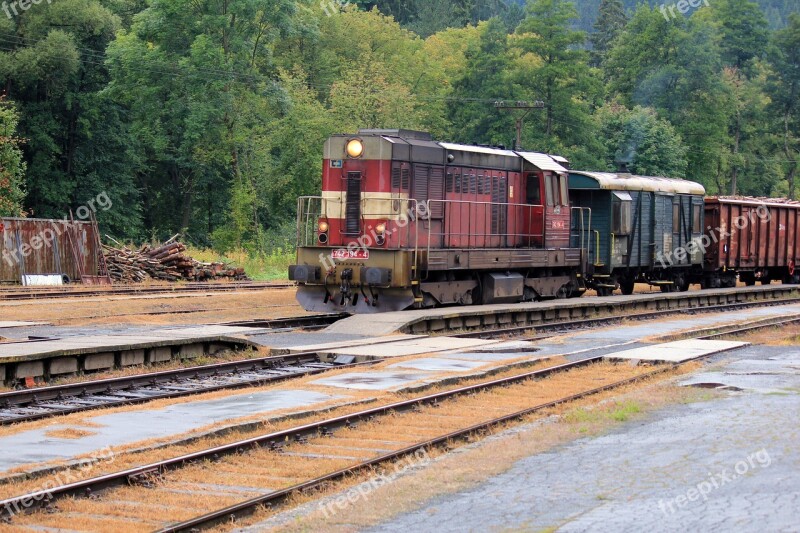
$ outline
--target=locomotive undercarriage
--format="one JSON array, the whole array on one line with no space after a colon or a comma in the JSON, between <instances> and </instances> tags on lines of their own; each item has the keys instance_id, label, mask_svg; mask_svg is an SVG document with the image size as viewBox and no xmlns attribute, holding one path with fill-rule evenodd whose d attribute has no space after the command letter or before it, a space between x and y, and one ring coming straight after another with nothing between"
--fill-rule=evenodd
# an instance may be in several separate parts
<instances>
[{"instance_id":1,"label":"locomotive undercarriage","mask_svg":"<svg viewBox=\"0 0 800 533\"><path fill-rule=\"evenodd\" d=\"M581 274L582 250L504 249L446 249L425 251L401 250L370 250L369 260L325 261L332 249L307 248L300 251L300 265L291 268L290 277L299 283L298 300L305 309L315 312L375 313L415 308L461 305L522 302L553 298L579 297L587 290Z\"/></svg>"}]
</instances>

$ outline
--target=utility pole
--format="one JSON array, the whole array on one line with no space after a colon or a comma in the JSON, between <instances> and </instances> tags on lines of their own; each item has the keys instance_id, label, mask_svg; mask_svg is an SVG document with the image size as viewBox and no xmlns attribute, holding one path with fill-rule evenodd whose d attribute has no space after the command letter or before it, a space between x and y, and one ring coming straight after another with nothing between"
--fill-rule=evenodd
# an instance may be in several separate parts
<instances>
[{"instance_id":1,"label":"utility pole","mask_svg":"<svg viewBox=\"0 0 800 533\"><path fill-rule=\"evenodd\" d=\"M496 101L494 105L496 109L509 111L516 115L516 141L515 150L522 150L521 139L522 141L522 131L524 123L524 120L531 111L535 109L541 109L545 108L544 102L540 101L530 102L524 101L508 102L501 100L500 101ZM522 111L522 113L513 113L517 111Z\"/></svg>"}]
</instances>

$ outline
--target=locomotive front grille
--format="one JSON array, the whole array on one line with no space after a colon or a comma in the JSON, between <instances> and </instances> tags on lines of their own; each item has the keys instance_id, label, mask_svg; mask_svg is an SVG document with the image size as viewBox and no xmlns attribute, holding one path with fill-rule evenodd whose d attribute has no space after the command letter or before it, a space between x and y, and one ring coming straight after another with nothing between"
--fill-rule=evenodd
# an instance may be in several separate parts
<instances>
[{"instance_id":1,"label":"locomotive front grille","mask_svg":"<svg viewBox=\"0 0 800 533\"><path fill-rule=\"evenodd\" d=\"M345 211L345 233L351 235L356 235L360 234L361 224L360 226L361 212L361 172L348 172L346 188L347 193Z\"/></svg>"}]
</instances>

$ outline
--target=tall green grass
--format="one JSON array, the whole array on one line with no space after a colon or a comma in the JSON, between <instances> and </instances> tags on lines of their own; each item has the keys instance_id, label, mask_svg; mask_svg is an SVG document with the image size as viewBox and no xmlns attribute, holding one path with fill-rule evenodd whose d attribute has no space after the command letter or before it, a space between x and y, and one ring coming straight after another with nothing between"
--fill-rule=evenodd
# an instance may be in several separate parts
<instances>
[{"instance_id":1,"label":"tall green grass","mask_svg":"<svg viewBox=\"0 0 800 533\"><path fill-rule=\"evenodd\" d=\"M243 267L250 278L257 281L275 281L288 279L288 267L296 261L296 251L292 249L274 248L268 253L253 254L243 250L229 251L223 255L211 249L203 249L190 247L186 253L198 261L209 262L221 262L237 267Z\"/></svg>"}]
</instances>

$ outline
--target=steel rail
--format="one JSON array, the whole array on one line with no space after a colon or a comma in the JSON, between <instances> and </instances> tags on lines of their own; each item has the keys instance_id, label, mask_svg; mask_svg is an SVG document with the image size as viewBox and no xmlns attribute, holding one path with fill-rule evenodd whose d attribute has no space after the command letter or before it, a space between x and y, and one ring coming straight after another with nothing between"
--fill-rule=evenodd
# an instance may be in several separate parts
<instances>
[{"instance_id":1,"label":"steel rail","mask_svg":"<svg viewBox=\"0 0 800 533\"><path fill-rule=\"evenodd\" d=\"M165 286L151 286L135 287L131 286L87 289L70 288L66 289L22 289L18 288L8 289L0 289L0 301L6 300L10 301L78 297L109 296L192 293L215 292L253 291L262 290L293 288L296 284L288 283L254 283L232 284L187 285Z\"/></svg>"},{"instance_id":2,"label":"steel rail","mask_svg":"<svg viewBox=\"0 0 800 533\"><path fill-rule=\"evenodd\" d=\"M249 449L265 446L276 450L288 441L301 441L320 434L326 434L335 429L352 426L355 422L369 420L394 412L410 410L422 405L435 404L442 400L527 380L541 378L557 373L593 364L601 360L604 356L593 356L576 361L512 376L466 386L417 398L395 402L387 405L372 408L250 438L124 470L109 474L19 496L0 501L0 518L12 516L18 512L30 510L51 504L58 499L71 496L87 496L106 489L137 483L141 480L205 460L216 460L223 456L244 453Z\"/></svg>"},{"instance_id":3,"label":"steel rail","mask_svg":"<svg viewBox=\"0 0 800 533\"><path fill-rule=\"evenodd\" d=\"M786 326L792 324L800 323L800 317L787 318L789 319L778 320L774 322L770 322L748 325L732 329L699 336L694 338L706 340L715 339L730 336L734 336L764 329Z\"/></svg>"},{"instance_id":4,"label":"steel rail","mask_svg":"<svg viewBox=\"0 0 800 533\"><path fill-rule=\"evenodd\" d=\"M0 393L0 426L43 419L78 412L127 405L140 404L162 399L175 398L224 390L234 390L294 379L340 369L371 365L376 361L340 365L321 363L318 355L312 352L237 361L85 382Z\"/></svg>"},{"instance_id":5,"label":"steel rail","mask_svg":"<svg viewBox=\"0 0 800 533\"><path fill-rule=\"evenodd\" d=\"M394 460L428 448L445 446L453 440L464 440L477 433L507 423L518 420L535 413L610 390L635 383L666 372L675 367L671 366L652 371L641 375L626 379L527 408L516 412L489 420L397 450L302 483L262 496L257 497L162 529L157 533L171 533L197 531L247 516L256 512L259 507L279 504L299 492L322 487L327 483L338 481L352 474L356 474L385 462Z\"/></svg>"}]
</instances>

